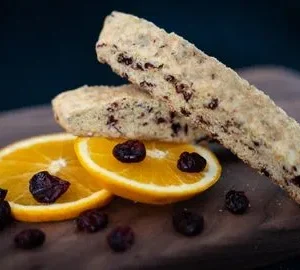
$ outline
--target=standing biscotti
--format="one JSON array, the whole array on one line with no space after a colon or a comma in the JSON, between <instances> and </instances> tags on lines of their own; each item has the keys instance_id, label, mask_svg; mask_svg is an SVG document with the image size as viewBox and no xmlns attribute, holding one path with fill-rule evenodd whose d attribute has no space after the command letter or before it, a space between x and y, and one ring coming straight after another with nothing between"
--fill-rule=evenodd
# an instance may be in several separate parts
<instances>
[{"instance_id":1,"label":"standing biscotti","mask_svg":"<svg viewBox=\"0 0 300 270\"><path fill-rule=\"evenodd\" d=\"M90 87L84 86L74 90L64 92L55 97L52 102L54 114L58 123L68 132L78 136L102 136L114 138L122 137L130 139L157 140L171 142L194 142L205 138L205 133L198 128L191 127L186 119L177 115L169 110L165 104L156 100L152 99L150 95L139 90L133 85L123 85L118 87L96 86Z\"/></svg>"},{"instance_id":2,"label":"standing biscotti","mask_svg":"<svg viewBox=\"0 0 300 270\"><path fill-rule=\"evenodd\" d=\"M153 98L163 101L173 110L188 118L197 127L203 128L247 163L272 179L289 193L294 199L300 203L300 171L300 128L298 123L278 107L274 103L269 97L242 78L235 72L221 63L217 59L210 57L182 38L173 33L169 34L148 21L124 13L114 12L105 19L104 26L96 46L97 55L100 62L109 64L114 71L151 94Z\"/></svg>"}]
</instances>

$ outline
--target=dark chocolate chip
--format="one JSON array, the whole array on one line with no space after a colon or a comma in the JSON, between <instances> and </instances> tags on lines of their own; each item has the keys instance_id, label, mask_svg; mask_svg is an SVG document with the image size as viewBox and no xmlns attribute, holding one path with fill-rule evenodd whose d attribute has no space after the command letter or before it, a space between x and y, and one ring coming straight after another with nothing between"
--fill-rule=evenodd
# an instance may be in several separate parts
<instances>
[{"instance_id":1,"label":"dark chocolate chip","mask_svg":"<svg viewBox=\"0 0 300 270\"><path fill-rule=\"evenodd\" d=\"M108 117L107 123L105 124L110 125L114 125L118 123L118 120L113 117L115 116L111 115Z\"/></svg>"},{"instance_id":2,"label":"dark chocolate chip","mask_svg":"<svg viewBox=\"0 0 300 270\"><path fill-rule=\"evenodd\" d=\"M129 57L125 55L122 53L119 54L117 59L118 63L121 63L126 65L130 65L134 62L133 61L132 57Z\"/></svg>"},{"instance_id":3,"label":"dark chocolate chip","mask_svg":"<svg viewBox=\"0 0 300 270\"><path fill-rule=\"evenodd\" d=\"M197 116L197 118L196 118L198 122L199 122L206 125L210 125L210 123L208 121L204 120L203 116L199 115L201 116Z\"/></svg>"},{"instance_id":4,"label":"dark chocolate chip","mask_svg":"<svg viewBox=\"0 0 300 270\"><path fill-rule=\"evenodd\" d=\"M159 47L159 48L163 48L167 46L168 45L164 44Z\"/></svg>"},{"instance_id":5,"label":"dark chocolate chip","mask_svg":"<svg viewBox=\"0 0 300 270\"><path fill-rule=\"evenodd\" d=\"M253 143L255 146L259 146L260 145L259 142L255 141L253 141Z\"/></svg>"},{"instance_id":6,"label":"dark chocolate chip","mask_svg":"<svg viewBox=\"0 0 300 270\"><path fill-rule=\"evenodd\" d=\"M183 115L187 117L191 115L191 112L190 112L184 108L181 108L180 110Z\"/></svg>"},{"instance_id":7,"label":"dark chocolate chip","mask_svg":"<svg viewBox=\"0 0 300 270\"><path fill-rule=\"evenodd\" d=\"M151 108L148 108L148 112L151 113L153 111L153 107L149 107Z\"/></svg>"},{"instance_id":8,"label":"dark chocolate chip","mask_svg":"<svg viewBox=\"0 0 300 270\"><path fill-rule=\"evenodd\" d=\"M177 135L180 130L181 130L181 126L180 123L173 123L171 126L171 127L173 131L174 135Z\"/></svg>"},{"instance_id":9,"label":"dark chocolate chip","mask_svg":"<svg viewBox=\"0 0 300 270\"><path fill-rule=\"evenodd\" d=\"M141 64L140 63L136 63L135 67L134 65L133 67L134 69L144 71L144 70Z\"/></svg>"},{"instance_id":10,"label":"dark chocolate chip","mask_svg":"<svg viewBox=\"0 0 300 270\"><path fill-rule=\"evenodd\" d=\"M141 125L146 126L149 124L146 122L145 122Z\"/></svg>"},{"instance_id":11,"label":"dark chocolate chip","mask_svg":"<svg viewBox=\"0 0 300 270\"><path fill-rule=\"evenodd\" d=\"M165 80L171 83L176 83L177 81L175 77L171 75L166 75L164 78Z\"/></svg>"},{"instance_id":12,"label":"dark chocolate chip","mask_svg":"<svg viewBox=\"0 0 300 270\"><path fill-rule=\"evenodd\" d=\"M213 74L215 73L211 74L212 81L213 80L215 79L215 74Z\"/></svg>"},{"instance_id":13,"label":"dark chocolate chip","mask_svg":"<svg viewBox=\"0 0 300 270\"><path fill-rule=\"evenodd\" d=\"M117 102L113 102L112 105L113 107L117 108L118 107L118 103Z\"/></svg>"},{"instance_id":14,"label":"dark chocolate chip","mask_svg":"<svg viewBox=\"0 0 300 270\"><path fill-rule=\"evenodd\" d=\"M172 111L171 110L170 115L171 120L173 120L176 116L176 112Z\"/></svg>"},{"instance_id":15,"label":"dark chocolate chip","mask_svg":"<svg viewBox=\"0 0 300 270\"><path fill-rule=\"evenodd\" d=\"M156 122L158 123L156 124L166 123L166 119L162 117L159 117Z\"/></svg>"},{"instance_id":16,"label":"dark chocolate chip","mask_svg":"<svg viewBox=\"0 0 300 270\"><path fill-rule=\"evenodd\" d=\"M164 99L169 100L168 96L163 96Z\"/></svg>"},{"instance_id":17,"label":"dark chocolate chip","mask_svg":"<svg viewBox=\"0 0 300 270\"><path fill-rule=\"evenodd\" d=\"M247 144L248 149L252 151L254 151L256 150L252 147L248 145Z\"/></svg>"},{"instance_id":18,"label":"dark chocolate chip","mask_svg":"<svg viewBox=\"0 0 300 270\"><path fill-rule=\"evenodd\" d=\"M142 81L140 84L140 87L144 88L147 87L153 87L156 85L154 84L146 81Z\"/></svg>"},{"instance_id":19,"label":"dark chocolate chip","mask_svg":"<svg viewBox=\"0 0 300 270\"><path fill-rule=\"evenodd\" d=\"M300 176L297 176L291 180L292 183L297 186L300 187Z\"/></svg>"},{"instance_id":20,"label":"dark chocolate chip","mask_svg":"<svg viewBox=\"0 0 300 270\"><path fill-rule=\"evenodd\" d=\"M156 67L152 64L148 62L144 64L144 67L147 69L154 68Z\"/></svg>"},{"instance_id":21,"label":"dark chocolate chip","mask_svg":"<svg viewBox=\"0 0 300 270\"><path fill-rule=\"evenodd\" d=\"M292 166L293 170L296 171L297 171L297 167L296 166Z\"/></svg>"},{"instance_id":22,"label":"dark chocolate chip","mask_svg":"<svg viewBox=\"0 0 300 270\"><path fill-rule=\"evenodd\" d=\"M185 135L189 134L188 133L188 126L189 125L185 124L184 129Z\"/></svg>"},{"instance_id":23,"label":"dark chocolate chip","mask_svg":"<svg viewBox=\"0 0 300 270\"><path fill-rule=\"evenodd\" d=\"M208 108L212 110L216 109L218 106L219 102L218 98L212 98L209 104L204 106L204 107Z\"/></svg>"},{"instance_id":24,"label":"dark chocolate chip","mask_svg":"<svg viewBox=\"0 0 300 270\"><path fill-rule=\"evenodd\" d=\"M101 44L97 44L96 48L104 47L108 45L105 43L99 43Z\"/></svg>"},{"instance_id":25,"label":"dark chocolate chip","mask_svg":"<svg viewBox=\"0 0 300 270\"><path fill-rule=\"evenodd\" d=\"M267 177L271 176L270 175L270 173L265 169L267 168L263 168L259 171Z\"/></svg>"}]
</instances>

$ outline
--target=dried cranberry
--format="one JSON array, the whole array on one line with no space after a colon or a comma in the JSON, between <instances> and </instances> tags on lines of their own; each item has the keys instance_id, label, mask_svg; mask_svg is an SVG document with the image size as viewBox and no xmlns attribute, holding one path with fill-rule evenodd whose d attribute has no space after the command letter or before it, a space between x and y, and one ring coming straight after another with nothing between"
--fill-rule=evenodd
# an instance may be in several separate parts
<instances>
[{"instance_id":1,"label":"dried cranberry","mask_svg":"<svg viewBox=\"0 0 300 270\"><path fill-rule=\"evenodd\" d=\"M231 213L236 214L241 214L245 213L249 206L249 201L244 192L240 191L231 190L226 194L225 201L225 206Z\"/></svg>"},{"instance_id":2,"label":"dried cranberry","mask_svg":"<svg viewBox=\"0 0 300 270\"><path fill-rule=\"evenodd\" d=\"M0 204L0 230L2 230L10 224L12 223L13 219L11 213L11 209L9 203L6 201L1 201Z\"/></svg>"},{"instance_id":3,"label":"dried cranberry","mask_svg":"<svg viewBox=\"0 0 300 270\"><path fill-rule=\"evenodd\" d=\"M93 209L82 212L76 220L76 222L78 230L87 232L92 233L96 232L107 227L108 221L108 217L106 213L104 213L100 212L100 209Z\"/></svg>"},{"instance_id":4,"label":"dried cranberry","mask_svg":"<svg viewBox=\"0 0 300 270\"><path fill-rule=\"evenodd\" d=\"M183 152L180 156L178 161L177 164L177 168L182 171L185 172L195 173L203 171L206 166L206 160L196 152L189 153L187 152Z\"/></svg>"},{"instance_id":5,"label":"dried cranberry","mask_svg":"<svg viewBox=\"0 0 300 270\"><path fill-rule=\"evenodd\" d=\"M204 217L196 213L184 209L183 211L175 213L173 216L173 225L176 231L186 236L195 236L199 234L203 231L204 225Z\"/></svg>"},{"instance_id":6,"label":"dried cranberry","mask_svg":"<svg viewBox=\"0 0 300 270\"><path fill-rule=\"evenodd\" d=\"M15 236L14 241L16 247L22 249L31 249L36 248L42 245L43 245L44 242L46 237L44 233L40 230L36 229L28 229L22 231Z\"/></svg>"},{"instance_id":7,"label":"dried cranberry","mask_svg":"<svg viewBox=\"0 0 300 270\"><path fill-rule=\"evenodd\" d=\"M4 189L1 189L0 187L0 202L4 200L6 196L8 191Z\"/></svg>"},{"instance_id":8,"label":"dried cranberry","mask_svg":"<svg viewBox=\"0 0 300 270\"><path fill-rule=\"evenodd\" d=\"M29 183L29 189L35 200L41 203L53 203L65 193L68 189L70 185L70 183L55 176L46 171L42 171L34 175L31 179Z\"/></svg>"},{"instance_id":9,"label":"dried cranberry","mask_svg":"<svg viewBox=\"0 0 300 270\"><path fill-rule=\"evenodd\" d=\"M143 143L137 140L128 140L128 141L116 145L113 149L113 154L116 159L122 162L127 163L133 163L140 162L144 160L146 156L146 149Z\"/></svg>"},{"instance_id":10,"label":"dried cranberry","mask_svg":"<svg viewBox=\"0 0 300 270\"><path fill-rule=\"evenodd\" d=\"M131 247L133 245L134 241L134 233L132 229L128 226L119 226L114 229L108 234L107 239L108 244L113 251L117 252L121 252L125 251Z\"/></svg>"}]
</instances>

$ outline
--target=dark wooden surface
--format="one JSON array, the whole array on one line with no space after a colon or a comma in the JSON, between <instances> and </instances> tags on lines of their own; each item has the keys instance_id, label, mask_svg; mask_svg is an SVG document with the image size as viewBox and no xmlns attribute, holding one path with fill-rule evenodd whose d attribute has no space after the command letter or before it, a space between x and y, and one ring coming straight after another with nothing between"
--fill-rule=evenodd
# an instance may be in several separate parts
<instances>
[{"instance_id":1,"label":"dark wooden surface","mask_svg":"<svg viewBox=\"0 0 300 270\"><path fill-rule=\"evenodd\" d=\"M191 200L168 206L152 206L140 204L117 198L105 209L111 218L108 230L92 235L76 233L73 221L54 223L34 224L16 223L10 228L0 233L0 269L21 269L25 270L56 269L198 269L221 269L229 266L233 269L251 268L276 262L300 254L300 208L265 177L261 176L253 170L245 165L229 152L221 147L212 145L223 166L223 175L219 182L211 189ZM275 99L277 103L300 122L300 76L283 69L266 68L240 71L244 76ZM46 106L3 113L0 117L0 147L19 139L31 136L60 130L53 121L50 108ZM170 218L172 209L186 207L203 214L205 218L205 229L202 235L191 239L180 236L173 231ZM136 243L131 250L123 254L114 254L107 247L105 237L110 228L120 224L130 224L136 233ZM44 230L47 235L47 241L43 247L34 251L19 251L14 249L12 241L14 234L23 228L38 227ZM251 207L248 213L242 216L234 216L223 210L224 193L232 188L245 191L251 202Z\"/></svg>"}]
</instances>

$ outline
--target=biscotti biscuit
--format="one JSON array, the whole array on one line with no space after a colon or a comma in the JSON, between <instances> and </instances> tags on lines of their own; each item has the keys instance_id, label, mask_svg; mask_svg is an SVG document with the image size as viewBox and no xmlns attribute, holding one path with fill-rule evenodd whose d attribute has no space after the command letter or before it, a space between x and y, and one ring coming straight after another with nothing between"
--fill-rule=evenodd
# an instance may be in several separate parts
<instances>
[{"instance_id":1,"label":"biscotti biscuit","mask_svg":"<svg viewBox=\"0 0 300 270\"><path fill-rule=\"evenodd\" d=\"M186 118L178 116L169 110L167 106L163 103L153 99L146 93L139 90L134 85L125 85L117 87L96 86L92 87L84 86L74 90L64 92L55 97L52 102L54 114L58 123L68 132L78 136L102 136L114 138L122 137L130 139L134 139L157 140L171 142L194 142L195 140L204 139L205 135L202 131L196 128L191 128Z\"/></svg>"},{"instance_id":2,"label":"biscotti biscuit","mask_svg":"<svg viewBox=\"0 0 300 270\"><path fill-rule=\"evenodd\" d=\"M291 118L266 95L216 59L207 55L179 36L173 33L169 34L148 21L124 13L114 12L105 19L104 26L96 46L97 55L100 62L109 64L113 70L152 95L152 97L168 104L169 108L184 116L197 127L203 129L246 162L266 176L270 176L276 183L286 190L300 204L300 128L298 123Z\"/></svg>"}]
</instances>

